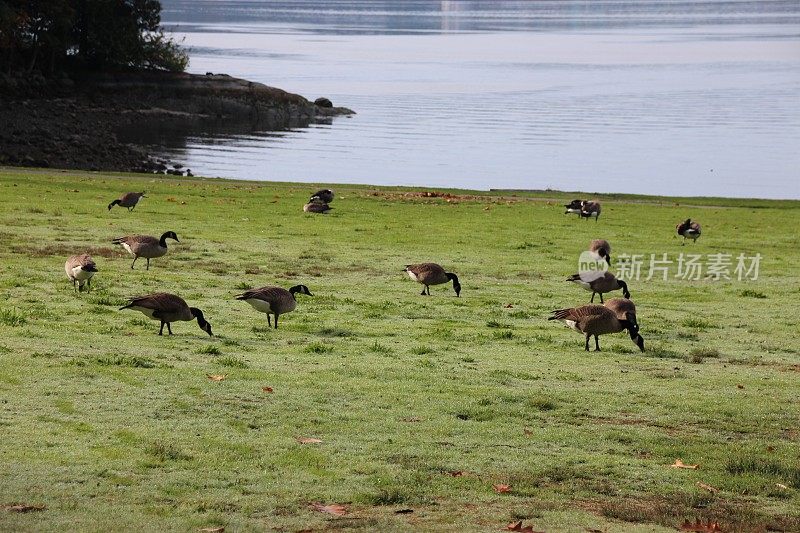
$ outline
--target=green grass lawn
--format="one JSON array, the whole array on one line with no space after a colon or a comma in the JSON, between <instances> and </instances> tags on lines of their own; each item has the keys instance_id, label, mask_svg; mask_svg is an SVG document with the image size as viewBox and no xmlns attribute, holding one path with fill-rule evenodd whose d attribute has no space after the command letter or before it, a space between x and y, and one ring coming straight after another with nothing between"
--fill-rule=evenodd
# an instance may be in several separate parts
<instances>
[{"instance_id":1,"label":"green grass lawn","mask_svg":"<svg viewBox=\"0 0 800 533\"><path fill-rule=\"evenodd\" d=\"M451 200L408 194L406 189L338 185L331 215L306 215L301 209L314 185L0 169L0 531L185 531L221 527L227 530L497 531L518 520L538 531L670 531L687 519L718 520L724 531L800 530L800 352L798 332L800 202L667 198L551 193L508 195L453 191ZM762 254L758 281L631 280L629 284L648 351L641 354L625 333L601 337L602 353L584 352L582 336L547 318L550 310L589 303L589 293L563 280L577 270L578 255L594 237L609 239L615 256L690 253ZM174 336L158 337L158 324L131 310L117 311L128 296L155 291L174 292L204 311L217 336L209 337L192 322L173 323ZM315 297L298 296L298 310L281 317L280 330L268 330L266 316L232 297L249 286L306 284ZM158 234L173 229L181 240L147 270L109 241L129 233ZM434 260L460 276L461 299L447 286L432 287L430 298L401 271L406 264ZM62 268L68 255L89 251L100 269L91 293L75 293ZM597 223L563 215L563 202L581 196L601 199L604 211ZM674 235L675 224L690 216L705 229L698 243L684 246ZM126 190L146 190L148 195L132 213L106 204ZM312 509L313 503L345 505L346 515L337 516ZM44 507L25 514L10 509L16 503ZM677 457L698 469L670 468Z\"/></svg>"}]
</instances>

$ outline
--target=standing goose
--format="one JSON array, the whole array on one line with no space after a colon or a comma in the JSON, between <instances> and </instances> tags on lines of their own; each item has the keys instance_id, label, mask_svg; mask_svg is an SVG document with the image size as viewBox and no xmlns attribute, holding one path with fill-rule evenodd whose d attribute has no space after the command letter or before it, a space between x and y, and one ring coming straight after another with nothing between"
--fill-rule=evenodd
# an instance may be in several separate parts
<instances>
[{"instance_id":1,"label":"standing goose","mask_svg":"<svg viewBox=\"0 0 800 533\"><path fill-rule=\"evenodd\" d=\"M183 299L176 295L168 293L155 293L147 295L129 298L129 303L119 310L130 309L142 312L149 318L161 321L159 335L163 335L163 328L166 323L169 335L172 335L171 323L177 321L191 321L196 318L200 328L211 336L213 336L211 325L205 319L202 311L194 307L189 307Z\"/></svg>"},{"instance_id":2,"label":"standing goose","mask_svg":"<svg viewBox=\"0 0 800 533\"><path fill-rule=\"evenodd\" d=\"M324 189L319 191L318 191L311 196L310 202L314 202L314 198L319 198L323 203L328 204L332 202L334 198L334 192L330 189Z\"/></svg>"},{"instance_id":3,"label":"standing goose","mask_svg":"<svg viewBox=\"0 0 800 533\"><path fill-rule=\"evenodd\" d=\"M594 217L596 222L599 217L601 212L601 206L600 202L596 201L583 201L581 205L581 209L580 216L587 219L593 217Z\"/></svg>"},{"instance_id":4,"label":"standing goose","mask_svg":"<svg viewBox=\"0 0 800 533\"><path fill-rule=\"evenodd\" d=\"M304 284L294 286L287 290L280 287L268 286L249 290L235 297L235 299L245 301L258 311L267 314L268 320L268 325L272 326L270 315L274 315L275 319L274 328L278 329L278 319L280 315L293 311L296 307L297 303L295 295L298 293L313 296Z\"/></svg>"},{"instance_id":5,"label":"standing goose","mask_svg":"<svg viewBox=\"0 0 800 533\"><path fill-rule=\"evenodd\" d=\"M128 208L129 212L133 210L141 198L146 196L143 190L142 192L129 192L124 194L119 198L111 202L108 206L108 210L111 210L113 206L117 205Z\"/></svg>"},{"instance_id":6,"label":"standing goose","mask_svg":"<svg viewBox=\"0 0 800 533\"><path fill-rule=\"evenodd\" d=\"M439 265L435 263L422 263L418 264L407 265L404 270L412 280L424 285L421 295L430 295L429 285L434 285L445 284L452 280L453 284L453 288L458 298L460 296L461 286L458 277L453 273L447 272Z\"/></svg>"},{"instance_id":7,"label":"standing goose","mask_svg":"<svg viewBox=\"0 0 800 533\"><path fill-rule=\"evenodd\" d=\"M617 333L627 329L633 342L644 352L644 341L639 332L639 328L634 316L628 315L623 319L618 318L615 312L601 305L586 305L578 307L553 311L548 320L562 320L568 327L585 334L585 350L589 352L589 340L593 335L595 339L596 351L600 351L598 335Z\"/></svg>"},{"instance_id":8,"label":"standing goose","mask_svg":"<svg viewBox=\"0 0 800 533\"><path fill-rule=\"evenodd\" d=\"M596 254L605 260L608 265L611 266L611 247L607 240L601 239L596 239L591 241L589 251Z\"/></svg>"},{"instance_id":9,"label":"standing goose","mask_svg":"<svg viewBox=\"0 0 800 533\"><path fill-rule=\"evenodd\" d=\"M133 269L136 261L139 257L143 257L147 259L147 265L146 269L149 270L150 259L160 257L167 253L167 246L166 239L170 238L180 243L174 231L167 231L161 235L160 240L152 236L140 235L133 235L117 238L112 241L115 244L121 244L134 258L130 268Z\"/></svg>"},{"instance_id":10,"label":"standing goose","mask_svg":"<svg viewBox=\"0 0 800 533\"><path fill-rule=\"evenodd\" d=\"M587 272L572 275L565 280L578 284L586 290L592 292L592 296L590 302L593 302L596 293L600 295L600 302L603 303L603 294L616 290L622 289L624 298L629 298L630 294L626 282L618 279L611 272L605 271L601 276L599 272Z\"/></svg>"},{"instance_id":11,"label":"standing goose","mask_svg":"<svg viewBox=\"0 0 800 533\"><path fill-rule=\"evenodd\" d=\"M693 244L700 237L701 233L701 228L700 224L696 222L692 222L691 219L686 219L685 221L677 225L676 226L678 236L683 236L684 238L682 245L685 245L686 239L689 238L693 240Z\"/></svg>"},{"instance_id":12,"label":"standing goose","mask_svg":"<svg viewBox=\"0 0 800 533\"><path fill-rule=\"evenodd\" d=\"M97 271L96 265L90 255L86 254L74 255L68 258L64 266L66 274L72 283L74 288L80 292L83 290L84 284L88 285L86 290L90 290L91 284L91 279Z\"/></svg>"},{"instance_id":13,"label":"standing goose","mask_svg":"<svg viewBox=\"0 0 800 533\"><path fill-rule=\"evenodd\" d=\"M585 202L584 200L576 199L569 203L564 205L566 209L564 214L576 214L580 216L582 211L582 206Z\"/></svg>"}]
</instances>

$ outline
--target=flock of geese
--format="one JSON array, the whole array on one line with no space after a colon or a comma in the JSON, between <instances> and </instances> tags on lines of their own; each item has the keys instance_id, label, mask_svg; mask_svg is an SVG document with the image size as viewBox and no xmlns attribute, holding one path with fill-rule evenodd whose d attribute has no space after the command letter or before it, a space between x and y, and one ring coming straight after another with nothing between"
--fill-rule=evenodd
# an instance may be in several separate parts
<instances>
[{"instance_id":1,"label":"flock of geese","mask_svg":"<svg viewBox=\"0 0 800 533\"><path fill-rule=\"evenodd\" d=\"M600 351L599 336L627 331L632 341L644 352L644 340L640 334L635 305L630 299L631 294L626 283L606 269L590 274L577 272L566 279L592 293L590 303L584 306L554 310L548 320L559 320L585 336L585 350L589 351L590 338L595 337L595 351ZM139 311L149 318L160 322L159 335L163 335L164 325L172 336L171 322L196 320L202 330L213 336L211 325L201 310L190 306L178 295L162 292L129 298L120 310L129 309ZM269 325L277 329L279 316L294 311L297 306L296 294L313 296L307 286L300 284L287 289L271 286L248 290L235 296L236 300L245 301L257 311L267 315ZM179 242L175 231L165 231L160 238L144 235L129 235L113 239L112 243L121 245L133 258L131 270L139 257L147 259L146 270L150 268L150 260L167 254L167 238ZM403 271L413 280L423 285L421 295L430 296L430 286L443 285L451 282L457 298L462 291L458 276L435 263L408 264ZM91 290L91 280L98 271L96 264L88 253L70 256L65 263L65 270L76 291ZM601 212L600 202L576 199L566 205L565 214L574 213L585 219L593 217L597 220ZM323 189L313 194L302 210L311 213L327 213L335 196L331 189ZM588 252L598 261L604 261L607 268L611 263L611 245L606 239L591 240ZM701 226L689 218L675 227L678 235L696 242L701 233ZM141 198L146 197L144 192L128 192L108 205L108 209L118 206L133 210ZM623 297L604 301L603 295L621 289ZM596 294L600 297L600 305L593 304Z\"/></svg>"}]
</instances>

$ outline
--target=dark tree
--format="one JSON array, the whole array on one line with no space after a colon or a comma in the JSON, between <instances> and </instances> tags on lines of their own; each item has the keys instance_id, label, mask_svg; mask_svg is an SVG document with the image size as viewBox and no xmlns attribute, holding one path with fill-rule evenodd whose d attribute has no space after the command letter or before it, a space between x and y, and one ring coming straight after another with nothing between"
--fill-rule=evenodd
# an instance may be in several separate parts
<instances>
[{"instance_id":1,"label":"dark tree","mask_svg":"<svg viewBox=\"0 0 800 533\"><path fill-rule=\"evenodd\" d=\"M49 74L59 70L79 69L100 70L143 69L183 71L188 63L188 55L160 29L161 2L154 0L0 0L0 69L8 72L37 70Z\"/></svg>"}]
</instances>

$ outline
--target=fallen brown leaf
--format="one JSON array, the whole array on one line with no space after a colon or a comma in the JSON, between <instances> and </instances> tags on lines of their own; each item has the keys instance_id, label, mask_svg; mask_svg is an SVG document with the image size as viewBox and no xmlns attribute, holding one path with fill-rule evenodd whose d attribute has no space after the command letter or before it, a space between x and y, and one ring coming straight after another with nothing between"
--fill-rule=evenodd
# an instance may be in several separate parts
<instances>
[{"instance_id":1,"label":"fallen brown leaf","mask_svg":"<svg viewBox=\"0 0 800 533\"><path fill-rule=\"evenodd\" d=\"M509 304L504 305L504 308L513 308L513 304L509 303Z\"/></svg>"},{"instance_id":2,"label":"fallen brown leaf","mask_svg":"<svg viewBox=\"0 0 800 533\"><path fill-rule=\"evenodd\" d=\"M450 476L455 477L462 477L466 475L467 474L463 471L452 471L448 472Z\"/></svg>"},{"instance_id":3,"label":"fallen brown leaf","mask_svg":"<svg viewBox=\"0 0 800 533\"><path fill-rule=\"evenodd\" d=\"M718 522L713 522L709 521L705 523L698 519L693 524L686 519L679 530L684 531L688 531L702 533L718 533L722 532Z\"/></svg>"},{"instance_id":4,"label":"fallen brown leaf","mask_svg":"<svg viewBox=\"0 0 800 533\"><path fill-rule=\"evenodd\" d=\"M526 436L530 436L533 435L533 431L528 428L524 428L524 433Z\"/></svg>"},{"instance_id":5,"label":"fallen brown leaf","mask_svg":"<svg viewBox=\"0 0 800 533\"><path fill-rule=\"evenodd\" d=\"M46 509L45 505L36 504L32 505L26 504L15 504L6 506L7 510L11 512L24 513L32 512L37 511L42 511Z\"/></svg>"},{"instance_id":6,"label":"fallen brown leaf","mask_svg":"<svg viewBox=\"0 0 800 533\"><path fill-rule=\"evenodd\" d=\"M503 530L525 533L541 533L543 532L538 532L534 530L532 526L523 526L522 520L517 522L508 524Z\"/></svg>"},{"instance_id":7,"label":"fallen brown leaf","mask_svg":"<svg viewBox=\"0 0 800 533\"><path fill-rule=\"evenodd\" d=\"M331 514L337 516L343 516L347 513L347 509L345 506L338 504L333 504L325 505L319 502L313 502L311 505L312 508L318 512Z\"/></svg>"},{"instance_id":8,"label":"fallen brown leaf","mask_svg":"<svg viewBox=\"0 0 800 533\"><path fill-rule=\"evenodd\" d=\"M502 494L511 492L511 486L506 484L496 484L492 485L493 488L497 493Z\"/></svg>"},{"instance_id":9,"label":"fallen brown leaf","mask_svg":"<svg viewBox=\"0 0 800 533\"><path fill-rule=\"evenodd\" d=\"M208 374L207 376L209 380L216 382L224 381L227 377L227 375L220 375Z\"/></svg>"},{"instance_id":10,"label":"fallen brown leaf","mask_svg":"<svg viewBox=\"0 0 800 533\"><path fill-rule=\"evenodd\" d=\"M680 459L676 459L674 464L670 465L671 467L676 468L687 469L691 469L695 470L699 468L699 464L692 465L686 464Z\"/></svg>"},{"instance_id":11,"label":"fallen brown leaf","mask_svg":"<svg viewBox=\"0 0 800 533\"><path fill-rule=\"evenodd\" d=\"M737 384L737 388L740 389L744 389L744 385L740 384Z\"/></svg>"},{"instance_id":12,"label":"fallen brown leaf","mask_svg":"<svg viewBox=\"0 0 800 533\"><path fill-rule=\"evenodd\" d=\"M719 492L719 489L716 488L707 484L701 482L697 482L696 485L703 489L715 494Z\"/></svg>"},{"instance_id":13,"label":"fallen brown leaf","mask_svg":"<svg viewBox=\"0 0 800 533\"><path fill-rule=\"evenodd\" d=\"M295 437L298 443L305 444L322 443L323 441L321 439L306 437Z\"/></svg>"},{"instance_id":14,"label":"fallen brown leaf","mask_svg":"<svg viewBox=\"0 0 800 533\"><path fill-rule=\"evenodd\" d=\"M268 386L264 386L263 388L262 386L262 391L264 391L266 393L271 393L273 392L273 388Z\"/></svg>"}]
</instances>

